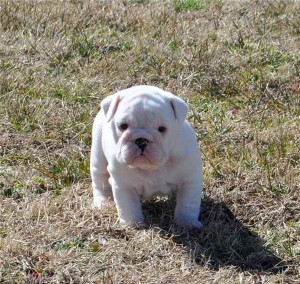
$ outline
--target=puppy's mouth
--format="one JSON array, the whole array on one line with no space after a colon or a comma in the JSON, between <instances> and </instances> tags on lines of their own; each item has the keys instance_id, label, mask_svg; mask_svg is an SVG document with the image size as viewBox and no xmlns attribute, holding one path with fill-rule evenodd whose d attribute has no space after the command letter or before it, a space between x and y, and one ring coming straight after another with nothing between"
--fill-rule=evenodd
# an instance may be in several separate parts
<instances>
[{"instance_id":1,"label":"puppy's mouth","mask_svg":"<svg viewBox=\"0 0 300 284\"><path fill-rule=\"evenodd\" d=\"M127 148L126 146L121 153L121 155L123 162L131 168L137 168L145 170L157 169L160 166L162 158L162 154L160 151L156 151L150 147L150 146L143 149L140 148L135 146L136 145L132 145Z\"/></svg>"},{"instance_id":2,"label":"puppy's mouth","mask_svg":"<svg viewBox=\"0 0 300 284\"><path fill-rule=\"evenodd\" d=\"M127 161L127 165L131 168L150 169L157 169L158 167L157 161L156 161L144 152L146 151L141 151L140 153L136 155L131 157L132 158Z\"/></svg>"},{"instance_id":3,"label":"puppy's mouth","mask_svg":"<svg viewBox=\"0 0 300 284\"><path fill-rule=\"evenodd\" d=\"M123 137L119 141L119 146L118 157L119 161L125 164L130 168L147 169L157 169L163 164L167 157L167 155L158 139L157 139L151 134L147 132L143 131L139 131L136 133L129 133L131 132L124 133Z\"/></svg>"}]
</instances>

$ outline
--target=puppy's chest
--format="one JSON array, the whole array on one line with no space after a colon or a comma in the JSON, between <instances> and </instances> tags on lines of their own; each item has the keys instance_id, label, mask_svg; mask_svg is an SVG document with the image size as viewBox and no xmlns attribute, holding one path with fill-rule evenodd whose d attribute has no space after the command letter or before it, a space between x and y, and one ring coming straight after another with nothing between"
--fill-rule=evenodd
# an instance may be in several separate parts
<instances>
[{"instance_id":1,"label":"puppy's chest","mask_svg":"<svg viewBox=\"0 0 300 284\"><path fill-rule=\"evenodd\" d=\"M140 176L141 180L141 184L136 189L138 193L142 199L148 199L156 196L167 195L174 191L178 189L178 184L174 178L165 173L156 173L154 172L149 175L144 175Z\"/></svg>"}]
</instances>

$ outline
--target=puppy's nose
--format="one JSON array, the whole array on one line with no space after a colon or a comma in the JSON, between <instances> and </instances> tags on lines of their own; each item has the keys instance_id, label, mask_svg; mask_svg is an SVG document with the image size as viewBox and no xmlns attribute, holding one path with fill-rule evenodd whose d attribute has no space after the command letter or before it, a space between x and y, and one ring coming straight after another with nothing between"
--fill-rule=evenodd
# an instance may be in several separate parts
<instances>
[{"instance_id":1,"label":"puppy's nose","mask_svg":"<svg viewBox=\"0 0 300 284\"><path fill-rule=\"evenodd\" d=\"M143 152L147 145L149 141L145 138L137 138L135 141L135 143L141 150Z\"/></svg>"}]
</instances>

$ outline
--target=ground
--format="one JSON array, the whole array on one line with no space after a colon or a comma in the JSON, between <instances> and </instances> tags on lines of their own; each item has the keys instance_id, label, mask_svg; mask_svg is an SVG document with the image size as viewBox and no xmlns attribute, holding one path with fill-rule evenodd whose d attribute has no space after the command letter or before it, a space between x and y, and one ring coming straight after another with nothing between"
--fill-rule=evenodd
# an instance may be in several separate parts
<instances>
[{"instance_id":1,"label":"ground","mask_svg":"<svg viewBox=\"0 0 300 284\"><path fill-rule=\"evenodd\" d=\"M152 0L114 1L79 0L61 1L1 0L0 6L0 283L243 283L299 283L300 255L300 117L299 43L300 31L300 1L284 0L262 1L182 0L156 1ZM163 88L183 98L190 106L188 119L195 129L204 162L205 185L200 219L206 226L200 230L188 230L176 227L173 222L174 198L155 199L142 204L148 225L142 229L123 228L118 225L115 204L110 204L101 211L93 211L89 172L89 160L92 122L103 98L116 91L137 84L149 84Z\"/></svg>"}]
</instances>

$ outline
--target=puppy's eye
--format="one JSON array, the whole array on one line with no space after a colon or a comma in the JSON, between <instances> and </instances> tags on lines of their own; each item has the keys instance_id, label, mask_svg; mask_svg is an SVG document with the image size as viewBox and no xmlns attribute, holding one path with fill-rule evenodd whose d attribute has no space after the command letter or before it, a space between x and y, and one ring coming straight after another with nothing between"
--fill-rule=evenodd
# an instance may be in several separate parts
<instances>
[{"instance_id":1,"label":"puppy's eye","mask_svg":"<svg viewBox=\"0 0 300 284\"><path fill-rule=\"evenodd\" d=\"M128 128L128 124L124 123L123 123L119 125L120 130L124 131L125 130Z\"/></svg>"},{"instance_id":2,"label":"puppy's eye","mask_svg":"<svg viewBox=\"0 0 300 284\"><path fill-rule=\"evenodd\" d=\"M160 126L158 129L159 132L161 133L165 133L167 130L167 128L163 126Z\"/></svg>"}]
</instances>

